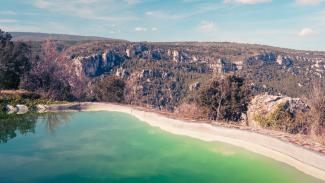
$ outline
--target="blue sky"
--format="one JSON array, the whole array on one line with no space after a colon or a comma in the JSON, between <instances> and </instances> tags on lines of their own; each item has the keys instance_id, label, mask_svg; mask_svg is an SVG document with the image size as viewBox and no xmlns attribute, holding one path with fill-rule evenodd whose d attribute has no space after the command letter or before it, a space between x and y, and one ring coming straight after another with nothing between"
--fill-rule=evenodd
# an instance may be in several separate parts
<instances>
[{"instance_id":1,"label":"blue sky","mask_svg":"<svg viewBox=\"0 0 325 183\"><path fill-rule=\"evenodd\" d=\"M1 0L0 13L0 28L6 31L21 31L71 34L100 36L125 39L133 41L225 41L262 44L299 49L316 50L325 50L325 0Z\"/></svg>"}]
</instances>

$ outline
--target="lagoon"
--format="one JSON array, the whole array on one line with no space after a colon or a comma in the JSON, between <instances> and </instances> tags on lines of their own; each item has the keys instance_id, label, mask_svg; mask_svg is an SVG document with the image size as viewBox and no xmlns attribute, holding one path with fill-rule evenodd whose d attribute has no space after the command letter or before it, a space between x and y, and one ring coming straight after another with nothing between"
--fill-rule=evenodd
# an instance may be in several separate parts
<instances>
[{"instance_id":1,"label":"lagoon","mask_svg":"<svg viewBox=\"0 0 325 183\"><path fill-rule=\"evenodd\" d=\"M76 112L72 113L54 113L35 115L30 114L0 118L0 183L32 183L45 182L49 183L70 182L86 183L115 182L194 182L243 183L248 182L279 183L315 183L321 181L305 174L287 165L228 144L216 142L205 142L187 137L173 135L151 126L128 114L116 112Z\"/></svg>"}]
</instances>

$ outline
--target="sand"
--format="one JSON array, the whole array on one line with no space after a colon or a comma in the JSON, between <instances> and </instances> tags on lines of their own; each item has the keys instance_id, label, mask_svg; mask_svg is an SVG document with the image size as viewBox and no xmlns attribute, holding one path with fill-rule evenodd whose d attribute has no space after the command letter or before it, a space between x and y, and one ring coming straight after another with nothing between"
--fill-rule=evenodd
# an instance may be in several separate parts
<instances>
[{"instance_id":1,"label":"sand","mask_svg":"<svg viewBox=\"0 0 325 183\"><path fill-rule=\"evenodd\" d=\"M163 130L173 134L186 136L205 141L218 141L234 145L243 148L252 152L257 153L292 166L306 174L313 176L319 179L325 180L325 154L324 154L309 150L297 145L283 141L274 137L239 129L227 128L204 123L197 123L188 121L173 119L163 115L152 112L146 111L131 107L107 103L81 103L72 107L84 111L108 111L123 112L134 116L152 126L158 127ZM64 110L71 109L71 104L70 105L58 106L49 107L51 111L60 110Z\"/></svg>"}]
</instances>

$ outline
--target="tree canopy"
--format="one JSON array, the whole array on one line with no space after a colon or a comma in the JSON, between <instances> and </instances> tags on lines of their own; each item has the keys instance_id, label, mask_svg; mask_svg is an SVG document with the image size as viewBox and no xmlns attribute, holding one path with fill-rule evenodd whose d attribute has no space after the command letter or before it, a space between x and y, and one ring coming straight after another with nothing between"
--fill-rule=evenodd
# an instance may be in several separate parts
<instances>
[{"instance_id":1,"label":"tree canopy","mask_svg":"<svg viewBox=\"0 0 325 183\"><path fill-rule=\"evenodd\" d=\"M0 29L0 89L17 89L20 83L21 78L30 68L29 58L30 50L28 46L24 43L11 41L12 37L9 33L5 32Z\"/></svg>"}]
</instances>

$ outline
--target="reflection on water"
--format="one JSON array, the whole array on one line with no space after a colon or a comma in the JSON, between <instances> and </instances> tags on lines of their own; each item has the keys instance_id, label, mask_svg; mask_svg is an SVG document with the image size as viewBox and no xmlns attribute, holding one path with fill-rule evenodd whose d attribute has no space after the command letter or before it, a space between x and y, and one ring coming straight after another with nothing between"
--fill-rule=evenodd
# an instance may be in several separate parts
<instances>
[{"instance_id":1,"label":"reflection on water","mask_svg":"<svg viewBox=\"0 0 325 183\"><path fill-rule=\"evenodd\" d=\"M0 113L0 143L6 143L10 140L15 138L19 134L23 135L27 135L29 133L35 133L36 122L41 121L37 119L44 119L40 122L45 123L46 128L48 132L52 133L56 132L55 131L60 125L65 124L69 121L69 118L70 114L68 113L47 113L37 114L33 113L27 114L12 114Z\"/></svg>"},{"instance_id":2,"label":"reflection on water","mask_svg":"<svg viewBox=\"0 0 325 183\"><path fill-rule=\"evenodd\" d=\"M60 113L48 113L44 115L41 116L45 125L46 128L48 132L53 133L54 133L56 129L60 126L64 124L67 124L70 118L70 113L64 112Z\"/></svg>"}]
</instances>

